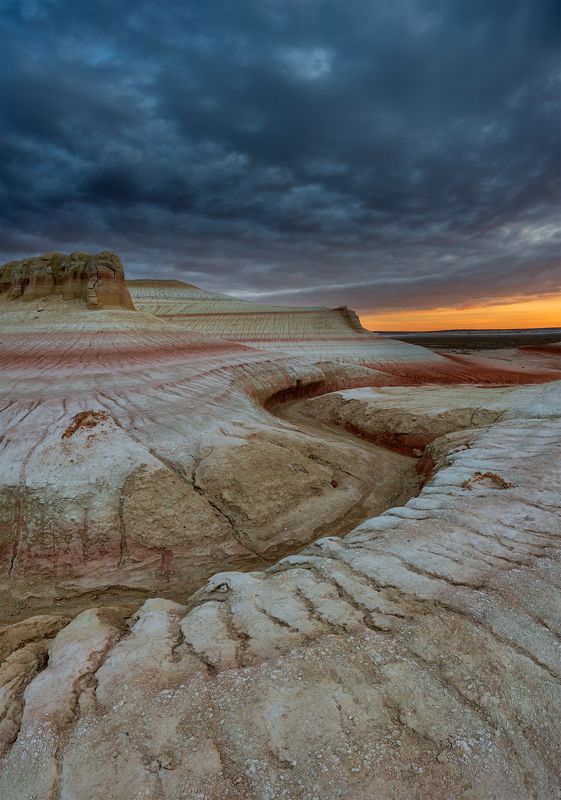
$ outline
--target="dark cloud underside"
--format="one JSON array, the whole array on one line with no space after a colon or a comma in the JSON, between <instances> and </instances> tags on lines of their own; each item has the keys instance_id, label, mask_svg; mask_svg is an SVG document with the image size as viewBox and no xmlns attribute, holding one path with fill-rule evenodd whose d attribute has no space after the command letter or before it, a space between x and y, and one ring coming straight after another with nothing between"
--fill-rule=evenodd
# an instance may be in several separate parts
<instances>
[{"instance_id":1,"label":"dark cloud underside","mask_svg":"<svg viewBox=\"0 0 561 800\"><path fill-rule=\"evenodd\" d=\"M367 0L226 0L222 2L91 0L2 0L2 260L55 249L112 249L122 254L129 276L181 277L207 287L290 304L346 303L365 311L474 302L489 298L556 291L560 286L560 2L556 0L394 0L390 3Z\"/></svg>"}]
</instances>

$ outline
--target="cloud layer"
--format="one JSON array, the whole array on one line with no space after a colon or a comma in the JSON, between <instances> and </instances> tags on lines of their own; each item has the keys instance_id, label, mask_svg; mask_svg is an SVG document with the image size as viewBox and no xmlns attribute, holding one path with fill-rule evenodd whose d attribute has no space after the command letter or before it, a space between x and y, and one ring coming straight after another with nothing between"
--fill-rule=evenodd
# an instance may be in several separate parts
<instances>
[{"instance_id":1,"label":"cloud layer","mask_svg":"<svg viewBox=\"0 0 561 800\"><path fill-rule=\"evenodd\" d=\"M351 305L363 312L477 302L490 298L551 292L561 287L559 218L561 159L559 135L561 76L558 45L560 3L556 0L394 0L389 4L364 0L208 0L200 2L130 0L2 0L3 77L2 260L50 250L111 249L121 254L129 276L180 277L208 288L277 303Z\"/></svg>"}]
</instances>

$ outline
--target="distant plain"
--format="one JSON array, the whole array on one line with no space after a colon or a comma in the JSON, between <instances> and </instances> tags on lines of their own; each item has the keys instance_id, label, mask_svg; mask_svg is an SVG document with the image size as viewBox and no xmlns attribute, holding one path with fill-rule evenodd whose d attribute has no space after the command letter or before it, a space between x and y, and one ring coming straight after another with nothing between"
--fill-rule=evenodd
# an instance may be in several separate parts
<instances>
[{"instance_id":1,"label":"distant plain","mask_svg":"<svg viewBox=\"0 0 561 800\"><path fill-rule=\"evenodd\" d=\"M435 350L492 350L496 349L546 345L561 341L561 328L537 328L533 329L477 330L459 330L392 332L387 331L381 332L383 336L388 336L408 343L421 345Z\"/></svg>"}]
</instances>

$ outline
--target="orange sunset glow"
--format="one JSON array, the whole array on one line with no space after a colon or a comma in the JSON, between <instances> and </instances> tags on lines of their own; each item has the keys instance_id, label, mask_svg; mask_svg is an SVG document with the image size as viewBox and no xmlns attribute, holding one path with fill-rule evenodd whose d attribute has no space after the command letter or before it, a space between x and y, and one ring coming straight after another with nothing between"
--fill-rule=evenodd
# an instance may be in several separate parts
<instances>
[{"instance_id":1,"label":"orange sunset glow","mask_svg":"<svg viewBox=\"0 0 561 800\"><path fill-rule=\"evenodd\" d=\"M448 307L440 307L428 309L395 311L385 311L378 313L360 313L360 319L365 328L376 331L424 331L450 329L496 329L561 327L561 293L523 300L519 299L483 305Z\"/></svg>"}]
</instances>

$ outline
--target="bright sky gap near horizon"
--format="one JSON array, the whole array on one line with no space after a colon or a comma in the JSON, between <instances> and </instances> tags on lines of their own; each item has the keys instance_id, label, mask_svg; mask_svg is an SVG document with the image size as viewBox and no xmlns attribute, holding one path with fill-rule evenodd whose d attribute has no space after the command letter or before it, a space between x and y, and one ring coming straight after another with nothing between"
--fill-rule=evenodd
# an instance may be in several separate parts
<instances>
[{"instance_id":1,"label":"bright sky gap near horizon","mask_svg":"<svg viewBox=\"0 0 561 800\"><path fill-rule=\"evenodd\" d=\"M231 0L202 2L165 0L0 0L2 63L0 110L2 116L1 215L1 262L53 250L113 250L121 255L129 277L179 278L209 289L276 304L351 306L372 329L471 327L548 327L561 325L561 65L560 52L561 2L557 0L419 0Z\"/></svg>"}]
</instances>

